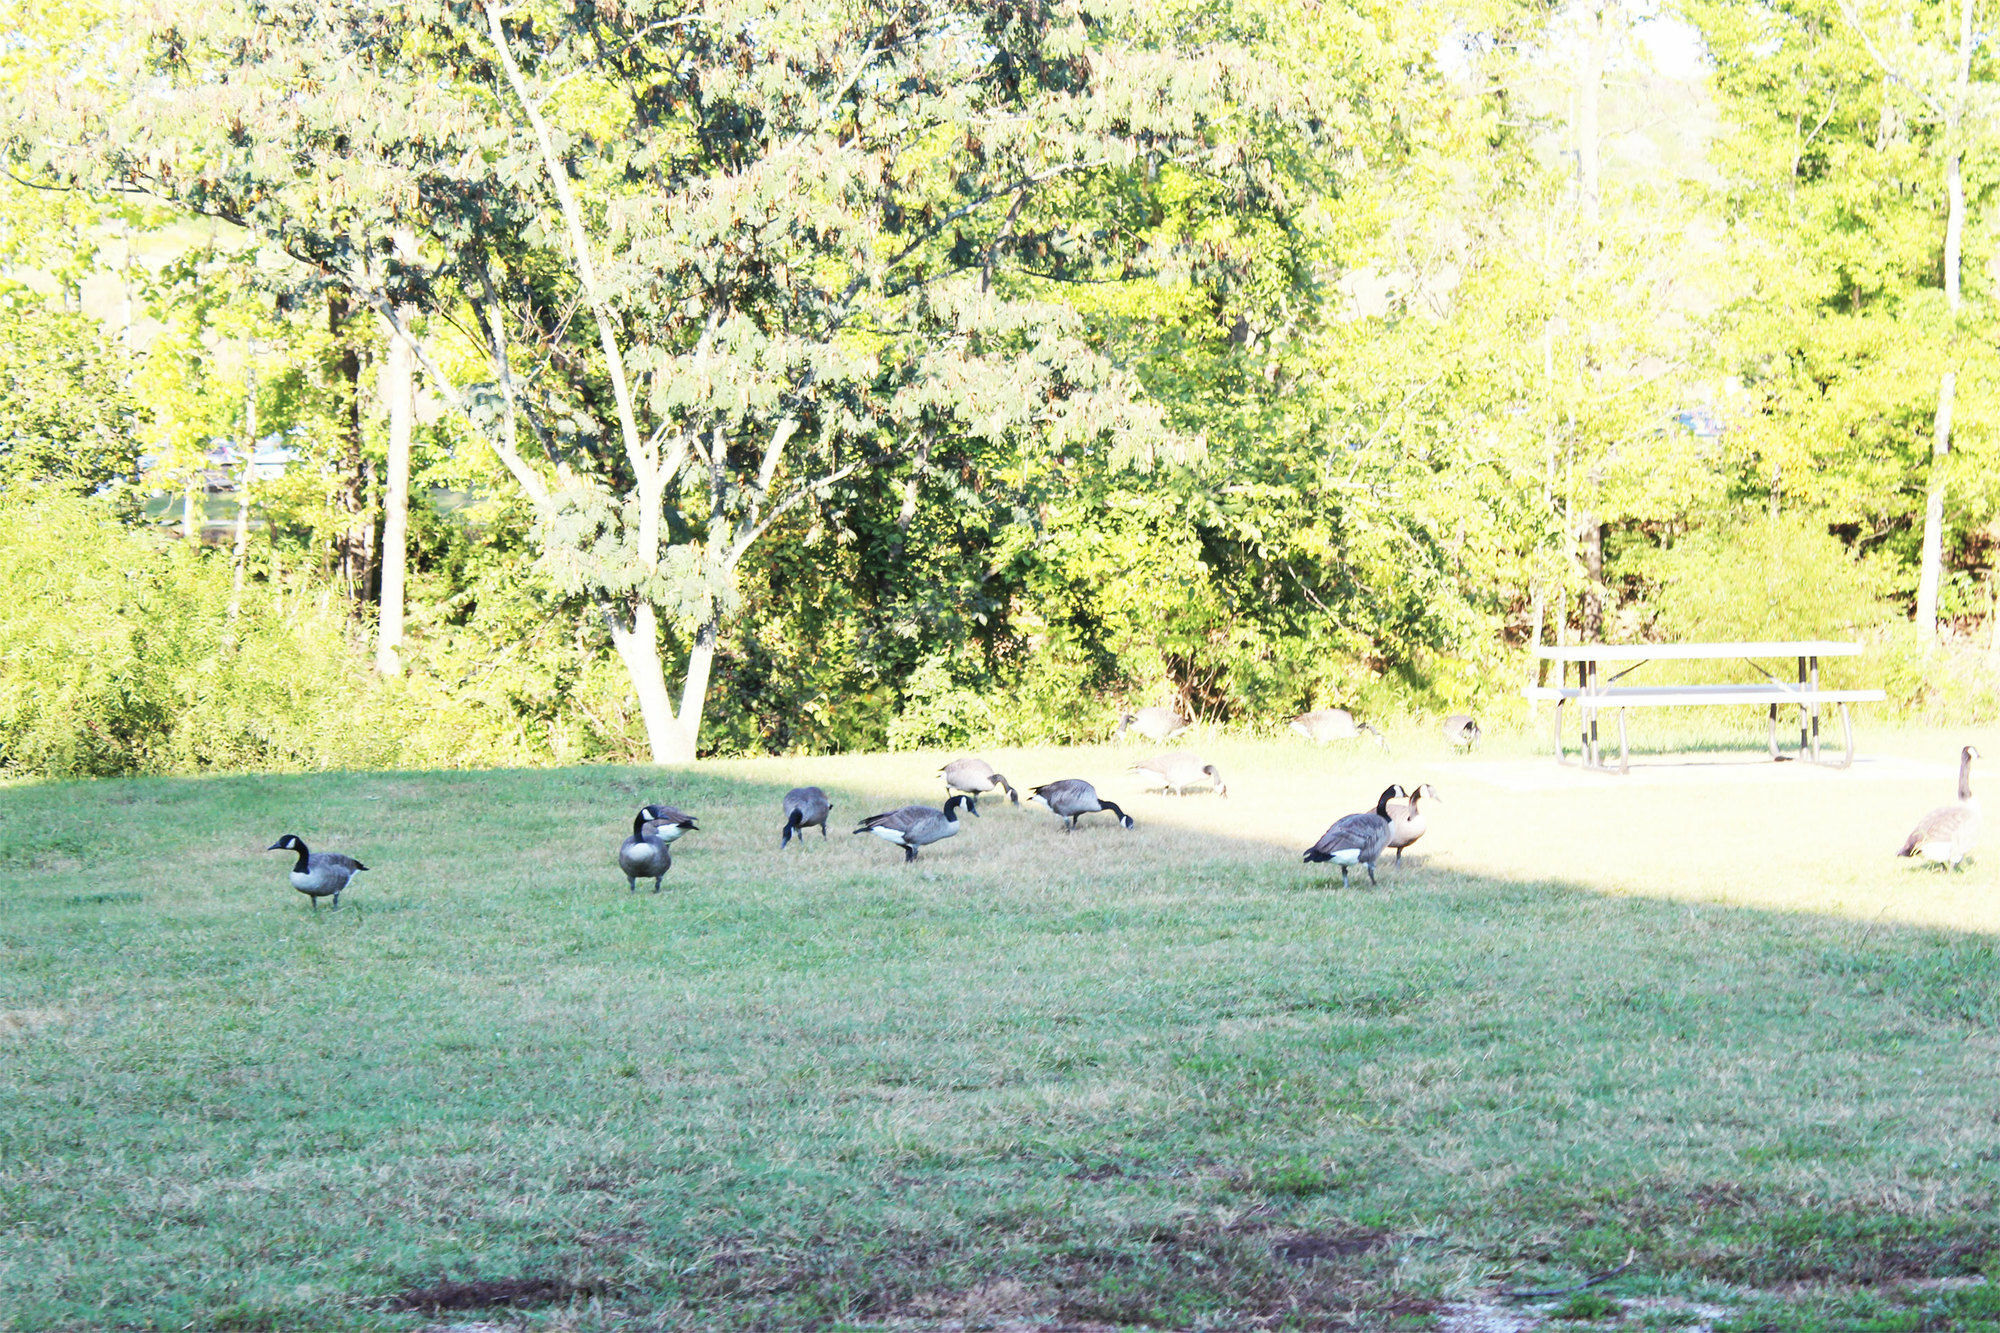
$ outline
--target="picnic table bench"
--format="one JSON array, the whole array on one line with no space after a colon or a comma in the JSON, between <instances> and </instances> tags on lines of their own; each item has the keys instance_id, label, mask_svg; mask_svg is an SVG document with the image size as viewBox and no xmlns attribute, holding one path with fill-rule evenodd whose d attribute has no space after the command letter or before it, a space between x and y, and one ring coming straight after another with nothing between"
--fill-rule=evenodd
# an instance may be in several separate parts
<instances>
[{"instance_id":1,"label":"picnic table bench","mask_svg":"<svg viewBox=\"0 0 2000 1333\"><path fill-rule=\"evenodd\" d=\"M1821 705L1837 705L1843 729L1845 757L1834 767L1846 767L1854 758L1850 703L1884 701L1882 689L1824 689L1818 679L1821 658L1859 655L1860 644L1820 641L1686 644L1535 646L1535 658L1560 664L1558 685L1533 684L1525 692L1530 700L1555 702L1555 745L1557 761L1565 763L1562 711L1572 702L1579 708L1581 762L1587 767L1623 773L1630 770L1624 714L1628 708L1718 705L1766 705L1770 716L1769 749L1772 760L1782 759L1777 737L1779 708L1797 706L1800 718L1799 759L1821 763L1819 727ZM1729 684L1624 686L1617 683L1652 661L1743 659L1764 679ZM1603 761L1599 743L1599 714L1608 708L1618 711L1619 762L1614 769ZM1756 659L1795 659L1796 680L1780 679ZM1606 679L1605 664L1632 663ZM1576 665L1576 685L1570 685L1570 663Z\"/></svg>"}]
</instances>

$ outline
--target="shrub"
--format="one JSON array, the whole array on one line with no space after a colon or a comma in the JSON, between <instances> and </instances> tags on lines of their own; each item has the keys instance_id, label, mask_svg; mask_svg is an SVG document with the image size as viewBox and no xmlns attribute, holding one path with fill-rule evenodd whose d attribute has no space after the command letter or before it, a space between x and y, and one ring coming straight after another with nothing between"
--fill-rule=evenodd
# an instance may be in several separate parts
<instances>
[{"instance_id":1,"label":"shrub","mask_svg":"<svg viewBox=\"0 0 2000 1333\"><path fill-rule=\"evenodd\" d=\"M1883 627L1894 613L1886 597L1892 579L1888 572L1854 555L1822 525L1804 517L1761 518L1690 534L1665 550L1633 557L1635 569L1652 586L1656 627L1668 638L1701 641L1744 641L1852 637Z\"/></svg>"}]
</instances>

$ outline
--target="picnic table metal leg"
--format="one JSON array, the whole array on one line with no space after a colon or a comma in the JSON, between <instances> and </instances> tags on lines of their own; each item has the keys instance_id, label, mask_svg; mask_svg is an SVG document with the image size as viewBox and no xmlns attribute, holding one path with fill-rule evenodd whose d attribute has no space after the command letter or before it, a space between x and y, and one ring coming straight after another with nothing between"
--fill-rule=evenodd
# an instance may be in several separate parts
<instances>
[{"instance_id":1,"label":"picnic table metal leg","mask_svg":"<svg viewBox=\"0 0 2000 1333\"><path fill-rule=\"evenodd\" d=\"M1779 757L1779 749L1777 739L1778 717L1778 705L1774 703L1769 706L1769 720L1768 749L1771 760L1776 761Z\"/></svg>"},{"instance_id":2,"label":"picnic table metal leg","mask_svg":"<svg viewBox=\"0 0 2000 1333\"><path fill-rule=\"evenodd\" d=\"M1622 708L1618 710L1618 723L1620 750L1620 760L1619 773L1624 774L1629 773L1629 756L1626 733L1626 710Z\"/></svg>"},{"instance_id":3,"label":"picnic table metal leg","mask_svg":"<svg viewBox=\"0 0 2000 1333\"><path fill-rule=\"evenodd\" d=\"M1811 708L1810 704L1802 700L1800 706L1799 760L1803 761L1809 758L1808 718ZM1807 665L1806 658L1802 656L1797 661L1797 675L1799 685L1803 693L1807 684Z\"/></svg>"},{"instance_id":4,"label":"picnic table metal leg","mask_svg":"<svg viewBox=\"0 0 2000 1333\"><path fill-rule=\"evenodd\" d=\"M1812 762L1819 763L1821 759L1819 737L1819 704L1815 696L1811 706L1811 754ZM1817 695L1819 690L1819 661L1816 655L1809 659L1809 691L1811 696Z\"/></svg>"},{"instance_id":5,"label":"picnic table metal leg","mask_svg":"<svg viewBox=\"0 0 2000 1333\"><path fill-rule=\"evenodd\" d=\"M1845 768L1851 766L1854 758L1854 745L1848 704L1843 701L1838 705L1843 729L1845 757L1839 767Z\"/></svg>"},{"instance_id":6,"label":"picnic table metal leg","mask_svg":"<svg viewBox=\"0 0 2000 1333\"><path fill-rule=\"evenodd\" d=\"M1598 709L1594 705L1586 710L1588 730L1588 762L1593 767L1603 767L1602 760L1598 719ZM1590 689L1593 694L1599 689L1598 681L1599 669L1597 663L1591 662L1589 669Z\"/></svg>"}]
</instances>

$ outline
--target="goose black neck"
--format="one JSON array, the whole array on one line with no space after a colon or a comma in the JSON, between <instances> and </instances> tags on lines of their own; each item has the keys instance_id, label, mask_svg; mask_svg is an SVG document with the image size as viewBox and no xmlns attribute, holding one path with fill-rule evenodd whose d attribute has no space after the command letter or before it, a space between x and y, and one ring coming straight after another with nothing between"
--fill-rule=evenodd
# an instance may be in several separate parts
<instances>
[{"instance_id":1,"label":"goose black neck","mask_svg":"<svg viewBox=\"0 0 2000 1333\"><path fill-rule=\"evenodd\" d=\"M789 812L788 827L795 830L801 828L803 815L803 811L798 808L794 808Z\"/></svg>"},{"instance_id":2,"label":"goose black neck","mask_svg":"<svg viewBox=\"0 0 2000 1333\"><path fill-rule=\"evenodd\" d=\"M1973 756L1969 748L1962 752L1958 788L1958 797L1962 802L1971 799L1971 792L1969 780L1970 768Z\"/></svg>"},{"instance_id":3,"label":"goose black neck","mask_svg":"<svg viewBox=\"0 0 2000 1333\"><path fill-rule=\"evenodd\" d=\"M1113 813L1116 818L1123 820L1126 816L1122 809L1113 802L1100 798L1099 804L1103 810Z\"/></svg>"},{"instance_id":4,"label":"goose black neck","mask_svg":"<svg viewBox=\"0 0 2000 1333\"><path fill-rule=\"evenodd\" d=\"M1388 804L1398 793L1394 786L1384 790L1378 801L1375 812L1380 818L1389 818L1388 809Z\"/></svg>"},{"instance_id":5,"label":"goose black neck","mask_svg":"<svg viewBox=\"0 0 2000 1333\"><path fill-rule=\"evenodd\" d=\"M295 873L305 873L308 869L309 855L307 846L300 840L297 847L297 859L293 868Z\"/></svg>"},{"instance_id":6,"label":"goose black neck","mask_svg":"<svg viewBox=\"0 0 2000 1333\"><path fill-rule=\"evenodd\" d=\"M647 821L647 811L643 809L635 816L633 823L633 836L643 836L644 826Z\"/></svg>"}]
</instances>

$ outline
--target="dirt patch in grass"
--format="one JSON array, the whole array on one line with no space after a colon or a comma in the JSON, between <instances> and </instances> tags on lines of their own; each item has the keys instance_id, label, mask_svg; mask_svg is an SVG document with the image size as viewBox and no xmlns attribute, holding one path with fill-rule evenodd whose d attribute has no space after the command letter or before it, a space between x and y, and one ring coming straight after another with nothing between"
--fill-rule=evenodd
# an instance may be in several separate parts
<instances>
[{"instance_id":1,"label":"dirt patch in grass","mask_svg":"<svg viewBox=\"0 0 2000 1333\"><path fill-rule=\"evenodd\" d=\"M1388 1244L1391 1238L1387 1233L1364 1229L1334 1231L1308 1231L1295 1233L1277 1240L1272 1247L1275 1256L1293 1263L1305 1264L1360 1255Z\"/></svg>"},{"instance_id":2,"label":"dirt patch in grass","mask_svg":"<svg viewBox=\"0 0 2000 1333\"><path fill-rule=\"evenodd\" d=\"M437 1313L461 1310L548 1305L579 1295L594 1294L589 1288L560 1279L545 1277L520 1277L514 1278L467 1281L443 1281L428 1287L411 1289L393 1298L389 1304L392 1310Z\"/></svg>"}]
</instances>

